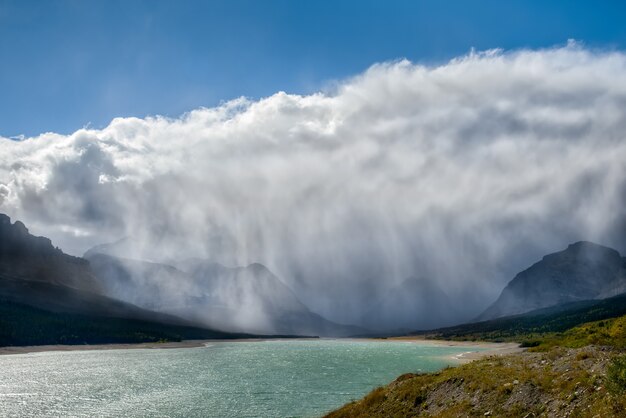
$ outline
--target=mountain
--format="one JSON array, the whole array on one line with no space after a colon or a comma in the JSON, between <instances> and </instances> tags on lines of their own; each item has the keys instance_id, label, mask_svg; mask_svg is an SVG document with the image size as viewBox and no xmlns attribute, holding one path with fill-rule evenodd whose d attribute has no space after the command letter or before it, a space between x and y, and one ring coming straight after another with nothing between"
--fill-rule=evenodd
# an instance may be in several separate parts
<instances>
[{"instance_id":1,"label":"mountain","mask_svg":"<svg viewBox=\"0 0 626 418\"><path fill-rule=\"evenodd\" d=\"M172 315L168 315L140 308L134 305L98 294L42 281L35 281L20 279L13 279L0 275L0 300L27 305L51 312L60 312L85 315L133 319L175 324L182 324L189 325L189 321L185 321Z\"/></svg>"},{"instance_id":2,"label":"mountain","mask_svg":"<svg viewBox=\"0 0 626 418\"><path fill-rule=\"evenodd\" d=\"M8 216L0 213L0 345L112 343L117 342L140 342L166 340L179 340L185 338L240 338L253 336L249 334L235 334L198 327L189 321L168 314L151 311L101 294L103 288L85 259L64 254L60 249L54 247L48 238L31 235L21 221L12 222Z\"/></svg>"},{"instance_id":3,"label":"mountain","mask_svg":"<svg viewBox=\"0 0 626 418\"><path fill-rule=\"evenodd\" d=\"M391 330L429 328L453 323L457 316L455 308L449 297L438 285L435 281L423 278L409 277L400 284L387 289L381 293L371 308L364 316L362 322L365 326L375 329L387 331Z\"/></svg>"},{"instance_id":4,"label":"mountain","mask_svg":"<svg viewBox=\"0 0 626 418\"><path fill-rule=\"evenodd\" d=\"M103 291L108 296L128 302L147 309L165 312L173 312L182 307L188 307L194 301L185 295L201 295L202 291L188 274L168 265L143 261L120 258L98 253L91 253L87 257Z\"/></svg>"},{"instance_id":5,"label":"mountain","mask_svg":"<svg viewBox=\"0 0 626 418\"><path fill-rule=\"evenodd\" d=\"M602 299L626 292L626 260L616 250L586 241L582 241L570 245L562 251L544 256L542 260L516 275L506 286L497 300L476 319L484 320L522 313L537 309L575 301L594 299Z\"/></svg>"},{"instance_id":6,"label":"mountain","mask_svg":"<svg viewBox=\"0 0 626 418\"><path fill-rule=\"evenodd\" d=\"M89 263L83 259L65 254L59 249L54 247L48 238L33 236L22 222L18 221L12 224L10 218L4 214L0 214L0 277L40 282L65 286L90 292L97 293L101 290L98 282L89 268Z\"/></svg>"},{"instance_id":7,"label":"mountain","mask_svg":"<svg viewBox=\"0 0 626 418\"><path fill-rule=\"evenodd\" d=\"M112 247L98 246L85 253L106 294L149 309L176 315L207 326L239 332L335 336L346 336L365 333L363 329L334 323L310 311L282 281L264 266L257 263L244 267L228 267L202 259L190 259L171 265L124 258L99 252Z\"/></svg>"},{"instance_id":8,"label":"mountain","mask_svg":"<svg viewBox=\"0 0 626 418\"><path fill-rule=\"evenodd\" d=\"M48 238L32 236L22 222L18 221L12 224L8 216L0 213L0 298L7 301L22 303L55 311L61 311L99 315L106 314L121 316L136 316L142 320L147 313L136 307L100 295L102 288L91 270L87 260L65 254L59 249L54 247Z\"/></svg>"},{"instance_id":9,"label":"mountain","mask_svg":"<svg viewBox=\"0 0 626 418\"><path fill-rule=\"evenodd\" d=\"M83 254L83 258L87 259L96 254L104 254L119 258L157 262L164 262L168 263L170 259L167 247L162 239L156 242L151 239L147 242L133 239L129 237L125 237L113 242L100 244L93 247L88 250Z\"/></svg>"}]
</instances>

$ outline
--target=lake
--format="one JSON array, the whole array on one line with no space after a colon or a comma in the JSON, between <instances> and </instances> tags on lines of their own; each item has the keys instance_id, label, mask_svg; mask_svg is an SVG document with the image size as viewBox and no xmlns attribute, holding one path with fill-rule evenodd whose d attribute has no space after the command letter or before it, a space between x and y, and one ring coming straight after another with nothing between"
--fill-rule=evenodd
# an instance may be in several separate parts
<instances>
[{"instance_id":1,"label":"lake","mask_svg":"<svg viewBox=\"0 0 626 418\"><path fill-rule=\"evenodd\" d=\"M248 342L211 342L200 348L145 349L51 352L0 356L0 412L1 416L86 417L146 417L315 417L330 411L353 399L360 398L375 387L388 383L402 373L435 371L453 363L449 356L478 349L463 347L445 347L402 341L334 340L276 340Z\"/></svg>"}]
</instances>

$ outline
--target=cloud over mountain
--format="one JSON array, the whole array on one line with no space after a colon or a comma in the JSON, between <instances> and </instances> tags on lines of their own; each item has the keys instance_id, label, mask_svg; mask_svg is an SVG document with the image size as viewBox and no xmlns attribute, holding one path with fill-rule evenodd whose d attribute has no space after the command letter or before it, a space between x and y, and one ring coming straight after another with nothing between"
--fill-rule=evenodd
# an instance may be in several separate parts
<instances>
[{"instance_id":1,"label":"cloud over mountain","mask_svg":"<svg viewBox=\"0 0 626 418\"><path fill-rule=\"evenodd\" d=\"M286 282L311 309L337 320L353 321L382 289L412 276L434 278L450 298L465 301L468 315L484 309L484 297L494 298L514 273L539 256L577 240L594 240L626 251L626 54L618 52L593 51L571 42L567 47L530 51L472 53L439 66L425 66L403 61L374 65L363 74L337 84L331 92L303 96L280 93L258 101L237 98L218 107L193 110L179 118L117 118L102 130L82 129L70 135L48 133L19 141L0 139L0 210L26 221L36 233L51 237L55 243L76 254L93 245L130 235L138 245L132 250L146 258L200 256L229 265L265 264Z\"/></svg>"}]
</instances>

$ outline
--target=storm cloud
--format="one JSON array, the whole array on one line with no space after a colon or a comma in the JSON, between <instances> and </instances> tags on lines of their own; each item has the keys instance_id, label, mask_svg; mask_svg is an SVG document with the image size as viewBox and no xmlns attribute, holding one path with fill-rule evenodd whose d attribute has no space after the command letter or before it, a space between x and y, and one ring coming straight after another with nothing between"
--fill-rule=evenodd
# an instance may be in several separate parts
<instances>
[{"instance_id":1,"label":"storm cloud","mask_svg":"<svg viewBox=\"0 0 626 418\"><path fill-rule=\"evenodd\" d=\"M433 279L454 300L463 301L462 314L471 316L488 305L515 273L548 252L558 251L577 240L589 240L626 250L626 54L618 51L593 51L572 42L564 47L539 50L473 52L436 67L401 61L376 64L362 74L334 85L329 91L306 96L281 93L260 100L236 99L213 108L199 108L179 117L116 118L104 129L81 129L68 136L51 133L21 140L0 139L0 210L26 222L34 233L50 236L55 244L75 254L93 245L130 236L135 244L132 257L164 260L198 256L232 266L259 262L268 266L314 310L336 320L356 322L377 293L412 276Z\"/></svg>"}]
</instances>

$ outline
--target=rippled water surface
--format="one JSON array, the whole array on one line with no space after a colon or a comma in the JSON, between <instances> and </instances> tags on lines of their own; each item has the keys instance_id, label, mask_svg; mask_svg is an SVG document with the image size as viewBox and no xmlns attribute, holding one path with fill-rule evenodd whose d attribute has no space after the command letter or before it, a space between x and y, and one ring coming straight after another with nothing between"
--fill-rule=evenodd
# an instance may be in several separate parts
<instances>
[{"instance_id":1,"label":"rippled water surface","mask_svg":"<svg viewBox=\"0 0 626 418\"><path fill-rule=\"evenodd\" d=\"M310 417L319 416L351 400L362 396L375 387L387 383L404 372L432 371L442 368L450 362L445 357L469 350L463 347L435 347L406 342L338 340L293 340L253 342L215 342L201 348L115 350L54 352L0 356L0 416L30 416L133 417L156 416L199 417Z\"/></svg>"}]
</instances>

